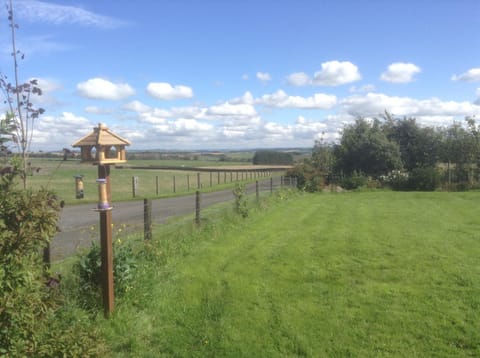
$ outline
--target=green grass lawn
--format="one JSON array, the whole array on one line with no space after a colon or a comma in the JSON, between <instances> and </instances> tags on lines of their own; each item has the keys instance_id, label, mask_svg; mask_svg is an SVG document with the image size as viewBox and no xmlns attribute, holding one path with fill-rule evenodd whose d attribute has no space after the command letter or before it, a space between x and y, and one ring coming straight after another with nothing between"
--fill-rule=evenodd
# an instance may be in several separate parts
<instances>
[{"instance_id":1,"label":"green grass lawn","mask_svg":"<svg viewBox=\"0 0 480 358\"><path fill-rule=\"evenodd\" d=\"M480 193L417 193L368 192L354 193L304 195L268 203L269 209L255 211L245 220L225 220L227 210L220 208L198 230L180 225L158 227L151 249L154 258L139 264L136 286L117 302L116 313L108 320L98 319L99 327L115 357L152 357L165 356L188 357L341 357L350 356L441 357L480 356L480 220L479 213Z\"/></svg>"}]
</instances>

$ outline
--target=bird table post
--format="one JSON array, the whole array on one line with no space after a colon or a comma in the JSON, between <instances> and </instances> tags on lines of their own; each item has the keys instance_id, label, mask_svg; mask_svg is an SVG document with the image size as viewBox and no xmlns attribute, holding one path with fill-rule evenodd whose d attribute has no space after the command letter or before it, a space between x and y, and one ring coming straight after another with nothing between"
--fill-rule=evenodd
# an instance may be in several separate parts
<instances>
[{"instance_id":1,"label":"bird table post","mask_svg":"<svg viewBox=\"0 0 480 358\"><path fill-rule=\"evenodd\" d=\"M112 233L112 214L110 176L110 166L114 164L126 162L126 155L125 146L130 145L129 141L113 133L104 124L100 124L92 130L94 131L72 144L73 147L80 147L82 162L93 162L93 164L98 165L98 184L99 198L97 206L94 210L99 212L100 220L100 231L102 270L102 288L105 317L109 317L114 308L113 256Z\"/></svg>"},{"instance_id":2,"label":"bird table post","mask_svg":"<svg viewBox=\"0 0 480 358\"><path fill-rule=\"evenodd\" d=\"M99 188L99 199L96 211L98 211L100 216L100 231L101 253L102 287L104 310L105 317L108 318L113 311L114 307L114 288L113 265L112 223L112 207L109 202L110 192L110 165L98 165L98 177L97 181Z\"/></svg>"}]
</instances>

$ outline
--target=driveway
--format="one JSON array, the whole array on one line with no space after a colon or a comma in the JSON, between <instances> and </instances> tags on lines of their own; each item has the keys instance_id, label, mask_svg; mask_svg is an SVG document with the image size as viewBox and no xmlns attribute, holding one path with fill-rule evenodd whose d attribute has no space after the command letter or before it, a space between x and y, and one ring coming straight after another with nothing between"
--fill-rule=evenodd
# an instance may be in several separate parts
<instances>
[{"instance_id":1,"label":"driveway","mask_svg":"<svg viewBox=\"0 0 480 358\"><path fill-rule=\"evenodd\" d=\"M99 219L98 213L94 211L95 204L83 204L64 207L62 211L59 222L60 231L53 239L51 245L51 260L54 262L75 254L79 250L90 246L92 241L99 240L99 233L98 229ZM160 224L173 217L195 214L195 193L190 195L152 200L152 223ZM143 200L113 203L112 218L114 228L124 224L127 230L143 230ZM201 194L201 208L230 201L234 199L231 189ZM265 191L270 190L270 179L259 182L259 191ZM274 177L273 182L273 190L281 186L280 177ZM247 194L255 194L255 184L249 184L246 188Z\"/></svg>"}]
</instances>

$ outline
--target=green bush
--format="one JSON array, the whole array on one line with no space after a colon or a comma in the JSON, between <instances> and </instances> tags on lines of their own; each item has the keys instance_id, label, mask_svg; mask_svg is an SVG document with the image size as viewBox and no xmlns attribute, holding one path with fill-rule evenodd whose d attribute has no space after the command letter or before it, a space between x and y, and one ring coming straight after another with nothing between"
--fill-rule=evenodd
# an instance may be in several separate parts
<instances>
[{"instance_id":1,"label":"green bush","mask_svg":"<svg viewBox=\"0 0 480 358\"><path fill-rule=\"evenodd\" d=\"M354 175L344 177L340 179L340 186L345 189L348 190L353 190L358 189L366 185L367 183L367 179L366 177L359 174L352 174Z\"/></svg>"},{"instance_id":2,"label":"green bush","mask_svg":"<svg viewBox=\"0 0 480 358\"><path fill-rule=\"evenodd\" d=\"M400 191L434 191L440 186L441 182L441 178L440 174L436 168L430 167L420 168L415 168L410 172L406 175L397 178L391 183L392 189Z\"/></svg>"},{"instance_id":3,"label":"green bush","mask_svg":"<svg viewBox=\"0 0 480 358\"><path fill-rule=\"evenodd\" d=\"M309 192L315 192L320 191L323 187L325 183L325 176L320 173L312 164L310 160L306 160L301 163L297 164L295 167L288 170L287 173L288 176L296 178L297 188L304 191Z\"/></svg>"},{"instance_id":4,"label":"green bush","mask_svg":"<svg viewBox=\"0 0 480 358\"><path fill-rule=\"evenodd\" d=\"M234 188L233 190L234 200L234 206L235 212L245 218L249 216L248 202L246 197L245 186L237 183Z\"/></svg>"},{"instance_id":5,"label":"green bush","mask_svg":"<svg viewBox=\"0 0 480 358\"><path fill-rule=\"evenodd\" d=\"M57 314L61 310L62 298L58 288L47 286L48 272L45 268L40 252L47 246L57 230L57 223L60 206L54 194L46 190L35 191L19 190L15 185L19 172L17 163L13 162L13 171L0 177L0 356L15 357L33 356L37 357L58 356L89 356L88 351L96 350L96 340L91 333L80 327L73 321L63 325L62 321L57 321ZM66 326L72 331L71 335L65 335Z\"/></svg>"}]
</instances>

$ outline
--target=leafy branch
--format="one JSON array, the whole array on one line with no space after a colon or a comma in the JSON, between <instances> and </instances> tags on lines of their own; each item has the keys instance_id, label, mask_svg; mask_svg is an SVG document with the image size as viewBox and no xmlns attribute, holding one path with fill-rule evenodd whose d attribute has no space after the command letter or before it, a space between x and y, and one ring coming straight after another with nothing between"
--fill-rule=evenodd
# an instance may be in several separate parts
<instances>
[{"instance_id":1,"label":"leafy branch","mask_svg":"<svg viewBox=\"0 0 480 358\"><path fill-rule=\"evenodd\" d=\"M29 155L29 151L33 137L33 132L34 122L46 111L42 108L36 108L31 101L32 95L42 96L42 92L37 79L33 79L21 84L19 77L19 59L23 60L26 55L17 49L16 40L16 31L19 27L14 18L13 1L10 0L6 7L8 15L8 21L10 29L14 79L13 83L9 82L8 77L4 74L0 72L0 89L4 98L4 103L8 108L8 112L2 123L4 123L2 135L9 133L19 152L22 160L22 165L21 169L24 188L26 187L27 170ZM3 135L3 139L0 143L3 147L6 141Z\"/></svg>"}]
</instances>

